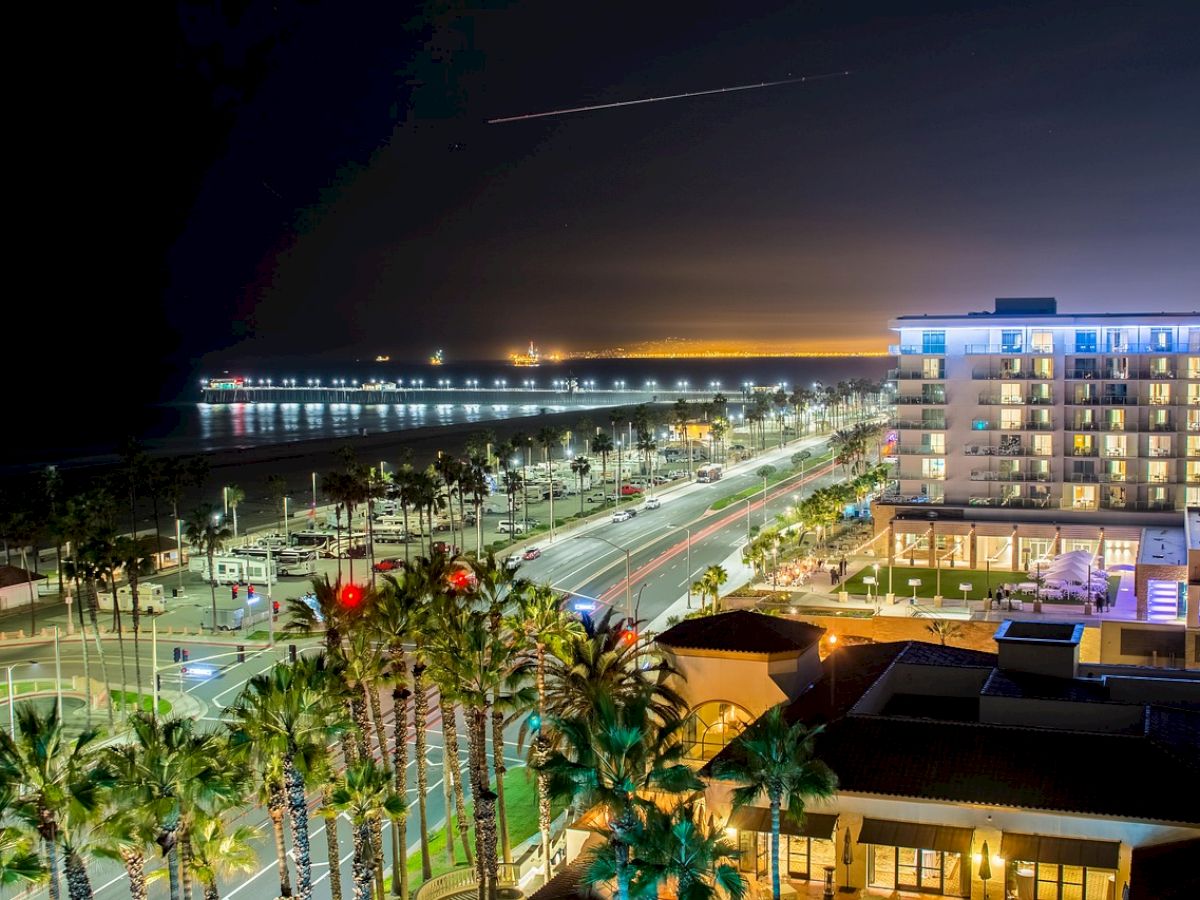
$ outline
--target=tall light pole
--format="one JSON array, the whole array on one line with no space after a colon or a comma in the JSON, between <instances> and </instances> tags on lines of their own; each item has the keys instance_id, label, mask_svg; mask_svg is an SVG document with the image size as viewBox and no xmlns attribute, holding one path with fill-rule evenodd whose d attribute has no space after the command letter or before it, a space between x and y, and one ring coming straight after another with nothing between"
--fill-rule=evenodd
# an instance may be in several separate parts
<instances>
[{"instance_id":1,"label":"tall light pole","mask_svg":"<svg viewBox=\"0 0 1200 900\"><path fill-rule=\"evenodd\" d=\"M55 664L56 686L56 700L57 712L60 723L63 715L62 704L62 676L61 661L60 630L57 624L54 628L54 642Z\"/></svg>"},{"instance_id":2,"label":"tall light pole","mask_svg":"<svg viewBox=\"0 0 1200 900\"><path fill-rule=\"evenodd\" d=\"M590 539L600 541L625 554L625 593L627 614L631 627L634 623L634 611L631 588L630 559L630 550L598 535L589 534L585 535L577 535L574 539L586 540Z\"/></svg>"},{"instance_id":3,"label":"tall light pole","mask_svg":"<svg viewBox=\"0 0 1200 900\"><path fill-rule=\"evenodd\" d=\"M16 735L15 708L15 698L14 685L12 673L14 665L7 666L7 696L9 708L10 728L10 735L15 742Z\"/></svg>"},{"instance_id":4,"label":"tall light pole","mask_svg":"<svg viewBox=\"0 0 1200 900\"><path fill-rule=\"evenodd\" d=\"M667 526L686 531L687 538L687 563L686 561L687 572L685 578L687 586L687 609L692 609L692 590L691 592L692 578L691 545L691 529L687 526Z\"/></svg>"}]
</instances>

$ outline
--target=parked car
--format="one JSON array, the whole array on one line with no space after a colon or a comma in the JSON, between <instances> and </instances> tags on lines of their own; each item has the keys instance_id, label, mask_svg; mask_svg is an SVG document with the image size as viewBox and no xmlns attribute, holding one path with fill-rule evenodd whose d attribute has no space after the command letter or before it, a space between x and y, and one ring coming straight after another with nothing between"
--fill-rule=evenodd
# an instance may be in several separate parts
<instances>
[{"instance_id":1,"label":"parked car","mask_svg":"<svg viewBox=\"0 0 1200 900\"><path fill-rule=\"evenodd\" d=\"M508 556L505 561L505 566L508 571L515 571L521 565L522 559L522 555L519 551Z\"/></svg>"},{"instance_id":2,"label":"parked car","mask_svg":"<svg viewBox=\"0 0 1200 900\"><path fill-rule=\"evenodd\" d=\"M643 488L633 484L623 484L620 491L622 496L631 496L643 493Z\"/></svg>"},{"instance_id":3,"label":"parked car","mask_svg":"<svg viewBox=\"0 0 1200 900\"><path fill-rule=\"evenodd\" d=\"M515 522L508 520L498 522L498 531L503 534L520 534L524 532L524 525L520 522Z\"/></svg>"},{"instance_id":4,"label":"parked car","mask_svg":"<svg viewBox=\"0 0 1200 900\"><path fill-rule=\"evenodd\" d=\"M739 443L737 444L731 444L729 447L730 450L737 451L744 451L748 448L744 445Z\"/></svg>"},{"instance_id":5,"label":"parked car","mask_svg":"<svg viewBox=\"0 0 1200 900\"><path fill-rule=\"evenodd\" d=\"M612 523L619 523L624 522L632 518L631 511L627 510L615 510L612 515Z\"/></svg>"},{"instance_id":6,"label":"parked car","mask_svg":"<svg viewBox=\"0 0 1200 900\"><path fill-rule=\"evenodd\" d=\"M437 541L432 544L432 552L450 556L456 556L460 551L458 547L447 542L443 541Z\"/></svg>"},{"instance_id":7,"label":"parked car","mask_svg":"<svg viewBox=\"0 0 1200 900\"><path fill-rule=\"evenodd\" d=\"M604 493L595 493L586 497L587 502L592 503L603 503L607 498Z\"/></svg>"},{"instance_id":8,"label":"parked car","mask_svg":"<svg viewBox=\"0 0 1200 900\"><path fill-rule=\"evenodd\" d=\"M664 475L655 475L651 482L655 485L659 486L667 484L671 479Z\"/></svg>"},{"instance_id":9,"label":"parked car","mask_svg":"<svg viewBox=\"0 0 1200 900\"><path fill-rule=\"evenodd\" d=\"M531 561L540 557L542 553L539 547L530 547L525 550L522 557L524 561Z\"/></svg>"},{"instance_id":10,"label":"parked car","mask_svg":"<svg viewBox=\"0 0 1200 900\"><path fill-rule=\"evenodd\" d=\"M666 472L666 477L671 480L674 480L686 477L686 470L680 469L673 469Z\"/></svg>"},{"instance_id":11,"label":"parked car","mask_svg":"<svg viewBox=\"0 0 1200 900\"><path fill-rule=\"evenodd\" d=\"M661 500L656 497L647 498L643 505L643 509L648 510L658 510L661 506Z\"/></svg>"},{"instance_id":12,"label":"parked car","mask_svg":"<svg viewBox=\"0 0 1200 900\"><path fill-rule=\"evenodd\" d=\"M396 571L404 568L405 564L404 560L399 558L385 558L377 561L373 567L375 571L379 573Z\"/></svg>"},{"instance_id":13,"label":"parked car","mask_svg":"<svg viewBox=\"0 0 1200 900\"><path fill-rule=\"evenodd\" d=\"M354 559L365 559L368 554L366 545L357 545L348 548L345 554L347 558Z\"/></svg>"}]
</instances>

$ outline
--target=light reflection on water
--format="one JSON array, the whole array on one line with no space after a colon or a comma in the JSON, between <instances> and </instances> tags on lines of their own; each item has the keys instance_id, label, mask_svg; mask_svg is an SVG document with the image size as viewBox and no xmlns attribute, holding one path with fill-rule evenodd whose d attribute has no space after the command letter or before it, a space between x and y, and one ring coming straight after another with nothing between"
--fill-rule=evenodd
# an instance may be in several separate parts
<instances>
[{"instance_id":1,"label":"light reflection on water","mask_svg":"<svg viewBox=\"0 0 1200 900\"><path fill-rule=\"evenodd\" d=\"M177 433L147 442L151 445L183 452L257 446L301 440L340 437L424 427L484 422L518 416L535 415L545 409L552 413L576 408L582 413L585 407L538 404L428 404L288 403L261 402L230 404L196 404L188 408L181 417Z\"/></svg>"}]
</instances>

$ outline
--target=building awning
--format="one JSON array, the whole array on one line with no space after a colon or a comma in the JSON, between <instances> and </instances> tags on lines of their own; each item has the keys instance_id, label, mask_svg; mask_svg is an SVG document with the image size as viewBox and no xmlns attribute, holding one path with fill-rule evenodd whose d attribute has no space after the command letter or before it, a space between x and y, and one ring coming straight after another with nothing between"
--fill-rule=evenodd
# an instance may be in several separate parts
<instances>
[{"instance_id":1,"label":"building awning","mask_svg":"<svg viewBox=\"0 0 1200 900\"><path fill-rule=\"evenodd\" d=\"M785 812L781 812L780 821L780 834L829 840L833 838L837 818L837 814L827 814L805 813L802 820L799 824ZM771 814L768 808L748 806L734 811L729 820L729 827L741 830L771 833Z\"/></svg>"},{"instance_id":2,"label":"building awning","mask_svg":"<svg viewBox=\"0 0 1200 900\"><path fill-rule=\"evenodd\" d=\"M1005 832L1002 837L1001 854L1005 859L1109 869L1118 869L1120 843L1034 835Z\"/></svg>"},{"instance_id":3,"label":"building awning","mask_svg":"<svg viewBox=\"0 0 1200 900\"><path fill-rule=\"evenodd\" d=\"M971 852L973 828L882 820L865 818L857 842L867 844L936 850L966 854Z\"/></svg>"}]
</instances>

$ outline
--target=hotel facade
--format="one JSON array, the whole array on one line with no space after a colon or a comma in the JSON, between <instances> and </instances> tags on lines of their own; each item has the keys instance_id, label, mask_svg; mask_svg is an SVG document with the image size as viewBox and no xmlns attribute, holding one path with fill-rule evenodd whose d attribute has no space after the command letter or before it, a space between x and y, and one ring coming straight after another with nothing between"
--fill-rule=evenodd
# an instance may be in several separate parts
<instances>
[{"instance_id":1,"label":"hotel facade","mask_svg":"<svg viewBox=\"0 0 1200 900\"><path fill-rule=\"evenodd\" d=\"M1092 554L1099 569L1137 571L1137 618L1200 625L1195 619L1200 597L1189 599L1189 559L1200 547L1200 531L1184 512L1200 506L1200 313L1061 314L1053 299L996 299L994 311L942 316L902 316L893 320L895 368L889 374L895 402L887 445L895 476L874 512L889 564L1027 572L1041 560L1079 549ZM1194 662L1200 650L1174 654Z\"/></svg>"}]
</instances>

